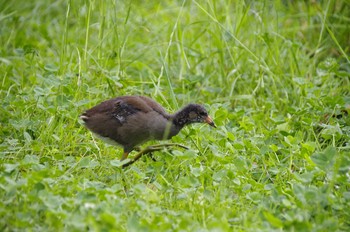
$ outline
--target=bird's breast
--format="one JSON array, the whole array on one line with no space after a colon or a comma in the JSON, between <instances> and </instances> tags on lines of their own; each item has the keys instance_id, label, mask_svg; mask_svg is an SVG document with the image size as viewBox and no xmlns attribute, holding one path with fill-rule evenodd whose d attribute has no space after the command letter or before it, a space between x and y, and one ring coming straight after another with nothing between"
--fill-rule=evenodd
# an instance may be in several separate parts
<instances>
[{"instance_id":1,"label":"bird's breast","mask_svg":"<svg viewBox=\"0 0 350 232\"><path fill-rule=\"evenodd\" d=\"M156 112L151 112L153 113L149 113L149 116L147 122L147 126L153 139L160 140L164 140L169 139L177 134L178 134L179 130L177 130L173 123L166 118L162 115Z\"/></svg>"}]
</instances>

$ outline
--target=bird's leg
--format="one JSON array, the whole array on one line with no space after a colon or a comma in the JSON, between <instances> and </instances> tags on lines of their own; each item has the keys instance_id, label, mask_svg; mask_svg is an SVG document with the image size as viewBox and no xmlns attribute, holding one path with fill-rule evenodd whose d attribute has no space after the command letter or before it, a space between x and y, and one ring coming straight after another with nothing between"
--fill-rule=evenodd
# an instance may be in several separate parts
<instances>
[{"instance_id":1,"label":"bird's leg","mask_svg":"<svg viewBox=\"0 0 350 232\"><path fill-rule=\"evenodd\" d=\"M134 148L134 150L139 152L143 149L139 146L138 146Z\"/></svg>"},{"instance_id":2,"label":"bird's leg","mask_svg":"<svg viewBox=\"0 0 350 232\"><path fill-rule=\"evenodd\" d=\"M155 151L163 150L161 149L163 148L150 147L152 146L148 147L136 154L135 157L126 163L122 165L122 168L128 167L129 166L135 162L143 156L143 155L151 153Z\"/></svg>"},{"instance_id":3,"label":"bird's leg","mask_svg":"<svg viewBox=\"0 0 350 232\"><path fill-rule=\"evenodd\" d=\"M126 163L122 165L122 168L128 167L129 166L135 162L143 156L143 155L148 154L153 154L151 153L155 151L159 151L161 150L165 147L177 146L186 149L190 149L187 147L179 144L173 143L170 143L166 144L162 144L154 145L147 147L143 150L136 154L135 157Z\"/></svg>"},{"instance_id":4,"label":"bird's leg","mask_svg":"<svg viewBox=\"0 0 350 232\"><path fill-rule=\"evenodd\" d=\"M153 149L161 150L164 146L164 148L167 147L176 146L181 148L188 149L188 148L180 144L172 143L165 143L167 144L162 144L152 145L146 148L145 150L150 149L152 150ZM152 152L150 152L149 155L151 159L155 162L156 160L154 157ZM139 151L141 151L140 149Z\"/></svg>"},{"instance_id":5,"label":"bird's leg","mask_svg":"<svg viewBox=\"0 0 350 232\"><path fill-rule=\"evenodd\" d=\"M127 159L129 152L124 151L124 152L120 160L121 161L125 160L126 159Z\"/></svg>"},{"instance_id":6,"label":"bird's leg","mask_svg":"<svg viewBox=\"0 0 350 232\"><path fill-rule=\"evenodd\" d=\"M183 145L175 143L165 143L161 144L152 145L149 147L155 148L170 147L172 147L173 146L182 148L188 150L189 148Z\"/></svg>"}]
</instances>

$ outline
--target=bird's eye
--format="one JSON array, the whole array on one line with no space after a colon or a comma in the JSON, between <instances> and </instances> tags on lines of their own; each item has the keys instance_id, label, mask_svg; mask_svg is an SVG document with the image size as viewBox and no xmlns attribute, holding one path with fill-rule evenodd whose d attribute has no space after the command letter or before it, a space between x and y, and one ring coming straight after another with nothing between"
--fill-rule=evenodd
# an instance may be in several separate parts
<instances>
[{"instance_id":1,"label":"bird's eye","mask_svg":"<svg viewBox=\"0 0 350 232\"><path fill-rule=\"evenodd\" d=\"M202 116L206 116L207 115L206 112L200 112L199 114Z\"/></svg>"}]
</instances>

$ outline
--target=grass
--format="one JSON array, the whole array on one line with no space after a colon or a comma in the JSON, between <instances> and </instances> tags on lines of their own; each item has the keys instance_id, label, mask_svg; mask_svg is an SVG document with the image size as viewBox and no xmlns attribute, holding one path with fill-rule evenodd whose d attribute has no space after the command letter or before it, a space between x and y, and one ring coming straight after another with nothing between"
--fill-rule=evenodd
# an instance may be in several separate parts
<instances>
[{"instance_id":1,"label":"grass","mask_svg":"<svg viewBox=\"0 0 350 232\"><path fill-rule=\"evenodd\" d=\"M339 231L350 231L350 120L349 3L345 1L190 1L162 1L156 4L145 1L62 1L0 1L0 70L1 74L0 143L0 231L7 231L113 231ZM126 169L120 169L118 160L122 151L95 139L78 121L78 116L86 109L108 98L130 94L139 94L153 97L171 112L190 102L204 103L219 128L214 129L207 126L195 125L188 127L171 141L190 147L187 151L178 149L154 153L157 162L145 157Z\"/></svg>"}]
</instances>

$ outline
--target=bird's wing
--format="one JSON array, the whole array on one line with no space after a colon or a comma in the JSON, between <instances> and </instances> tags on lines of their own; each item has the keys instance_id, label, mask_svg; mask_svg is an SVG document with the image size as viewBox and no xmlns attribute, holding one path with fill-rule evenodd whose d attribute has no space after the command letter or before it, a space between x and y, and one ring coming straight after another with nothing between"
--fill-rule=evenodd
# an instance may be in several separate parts
<instances>
[{"instance_id":1,"label":"bird's wing","mask_svg":"<svg viewBox=\"0 0 350 232\"><path fill-rule=\"evenodd\" d=\"M154 111L162 115L163 117L168 118L169 116L162 106L158 103L152 99L144 96L125 96L117 98L114 104L114 117L116 118L122 123L127 120L127 116L137 113L142 113L146 114L152 111Z\"/></svg>"},{"instance_id":2,"label":"bird's wing","mask_svg":"<svg viewBox=\"0 0 350 232\"><path fill-rule=\"evenodd\" d=\"M125 102L121 100L119 100L114 103L112 112L111 112L114 119L118 120L121 124L125 122L127 119L127 117L140 111L132 105Z\"/></svg>"},{"instance_id":3,"label":"bird's wing","mask_svg":"<svg viewBox=\"0 0 350 232\"><path fill-rule=\"evenodd\" d=\"M166 117L168 115L165 111L162 106L153 100L147 97L141 96L123 96L105 101L83 113L81 117L86 122L92 119L92 117L112 117L117 120L121 124L127 121L128 117L134 114L146 114L152 111L155 111L162 115Z\"/></svg>"},{"instance_id":4,"label":"bird's wing","mask_svg":"<svg viewBox=\"0 0 350 232\"><path fill-rule=\"evenodd\" d=\"M153 109L151 110L153 110L164 116L165 116L169 115L167 113L161 105L152 99L148 97L143 96L139 96L139 98L143 100L148 106L149 107Z\"/></svg>"}]
</instances>

